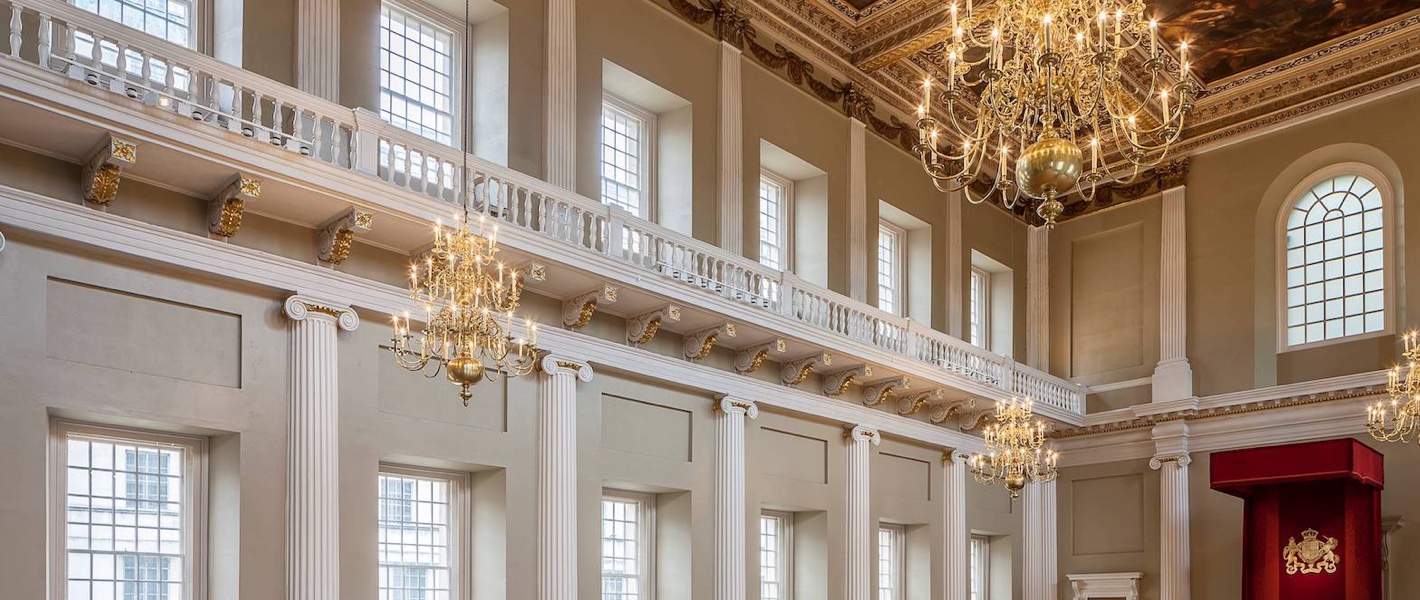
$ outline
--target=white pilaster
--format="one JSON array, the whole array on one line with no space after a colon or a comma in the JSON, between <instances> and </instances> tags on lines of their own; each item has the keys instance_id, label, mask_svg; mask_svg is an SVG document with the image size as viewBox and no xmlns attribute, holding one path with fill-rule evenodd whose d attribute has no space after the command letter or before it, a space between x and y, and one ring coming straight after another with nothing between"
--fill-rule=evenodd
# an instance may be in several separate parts
<instances>
[{"instance_id":1,"label":"white pilaster","mask_svg":"<svg viewBox=\"0 0 1420 600\"><path fill-rule=\"evenodd\" d=\"M1185 186L1178 186L1163 191L1162 196L1160 287L1160 360L1152 377L1153 402L1193 399L1193 374L1186 355L1186 261Z\"/></svg>"},{"instance_id":2,"label":"white pilaster","mask_svg":"<svg viewBox=\"0 0 1420 600\"><path fill-rule=\"evenodd\" d=\"M1027 266L1026 330L1027 334L1026 364L1042 371L1049 371L1049 227L1028 227Z\"/></svg>"},{"instance_id":3,"label":"white pilaster","mask_svg":"<svg viewBox=\"0 0 1420 600\"><path fill-rule=\"evenodd\" d=\"M722 40L720 44L719 103L719 170L720 174L719 191L719 245L727 251L737 254L744 253L743 235L744 173L743 116L741 66L741 50L730 42Z\"/></svg>"},{"instance_id":4,"label":"white pilaster","mask_svg":"<svg viewBox=\"0 0 1420 600\"><path fill-rule=\"evenodd\" d=\"M860 425L853 428L847 432L848 450L846 493L846 530L845 543L847 556L845 564L846 600L871 600L875 572L871 558L875 542L873 537L875 529L870 508L870 475L871 447L879 444L881 440L878 430Z\"/></svg>"},{"instance_id":5,"label":"white pilaster","mask_svg":"<svg viewBox=\"0 0 1420 600\"><path fill-rule=\"evenodd\" d=\"M547 42L545 148L546 162L545 168L546 182L570 190L576 190L576 86L577 74L576 31L576 0L547 0Z\"/></svg>"},{"instance_id":6,"label":"white pilaster","mask_svg":"<svg viewBox=\"0 0 1420 600\"><path fill-rule=\"evenodd\" d=\"M1190 600L1191 561L1189 524L1190 520L1188 467L1191 462L1188 446L1188 424L1182 421L1171 421L1155 426L1152 432L1157 454L1149 461L1150 468L1160 471L1160 497L1161 507L1160 600Z\"/></svg>"},{"instance_id":7,"label":"white pilaster","mask_svg":"<svg viewBox=\"0 0 1420 600\"><path fill-rule=\"evenodd\" d=\"M947 220L946 231L949 259L948 281L952 283L948 287L948 305L947 328L948 334L959 339L964 339L965 292L968 252L962 242L962 192L951 192L946 195Z\"/></svg>"},{"instance_id":8,"label":"white pilaster","mask_svg":"<svg viewBox=\"0 0 1420 600\"><path fill-rule=\"evenodd\" d=\"M1048 482L1027 484L1022 493L1023 515L1024 562L1023 567L1024 600L1056 600L1058 572L1057 562L1056 505L1056 484L1054 480Z\"/></svg>"},{"instance_id":9,"label":"white pilaster","mask_svg":"<svg viewBox=\"0 0 1420 600\"><path fill-rule=\"evenodd\" d=\"M715 542L713 559L714 575L713 600L745 600L747 589L746 560L745 453L745 420L757 418L758 408L754 402L726 396L718 401L716 424L716 481L714 501L715 519Z\"/></svg>"},{"instance_id":10,"label":"white pilaster","mask_svg":"<svg viewBox=\"0 0 1420 600\"><path fill-rule=\"evenodd\" d=\"M848 185L849 189L848 225L849 247L849 289L851 298L866 302L868 286L867 266L868 262L868 242L866 168L866 124L853 117L850 121L849 160Z\"/></svg>"},{"instance_id":11,"label":"white pilaster","mask_svg":"<svg viewBox=\"0 0 1420 600\"><path fill-rule=\"evenodd\" d=\"M340 600L339 546L338 381L338 330L352 331L359 326L359 318L349 307L294 294L285 301L284 312L289 319L290 401L287 448L286 535L286 600Z\"/></svg>"},{"instance_id":12,"label":"white pilaster","mask_svg":"<svg viewBox=\"0 0 1420 600\"><path fill-rule=\"evenodd\" d=\"M576 393L578 381L590 382L593 369L583 363L549 355L542 358L538 410L538 527L537 600L573 600L577 599L576 505L577 493Z\"/></svg>"},{"instance_id":13,"label":"white pilaster","mask_svg":"<svg viewBox=\"0 0 1420 600\"><path fill-rule=\"evenodd\" d=\"M339 102L340 42L340 23L339 0L297 0L297 55L296 70L297 88L334 102Z\"/></svg>"},{"instance_id":14,"label":"white pilaster","mask_svg":"<svg viewBox=\"0 0 1420 600\"><path fill-rule=\"evenodd\" d=\"M949 451L944 456L944 500L946 513L944 526L945 536L943 571L945 575L945 600L968 600L970 588L969 574L970 566L970 534L966 518L966 477L968 469L966 457Z\"/></svg>"}]
</instances>

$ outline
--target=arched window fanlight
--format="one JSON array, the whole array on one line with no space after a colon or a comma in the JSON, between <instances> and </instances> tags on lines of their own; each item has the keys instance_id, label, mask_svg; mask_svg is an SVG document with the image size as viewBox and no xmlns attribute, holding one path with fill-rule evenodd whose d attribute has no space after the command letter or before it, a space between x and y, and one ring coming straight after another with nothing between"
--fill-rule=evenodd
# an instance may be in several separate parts
<instances>
[{"instance_id":1,"label":"arched window fanlight","mask_svg":"<svg viewBox=\"0 0 1420 600\"><path fill-rule=\"evenodd\" d=\"M1321 180L1295 199L1285 221L1284 321L1286 346L1296 346L1385 331L1386 326L1385 223L1382 192L1372 180L1355 174L1344 174Z\"/></svg>"}]
</instances>

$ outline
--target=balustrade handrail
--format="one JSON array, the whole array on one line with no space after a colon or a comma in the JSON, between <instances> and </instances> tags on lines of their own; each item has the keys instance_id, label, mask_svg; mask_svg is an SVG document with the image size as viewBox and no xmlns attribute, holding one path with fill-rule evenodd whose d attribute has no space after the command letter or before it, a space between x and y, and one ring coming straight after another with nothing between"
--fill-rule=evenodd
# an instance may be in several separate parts
<instances>
[{"instance_id":1,"label":"balustrade handrail","mask_svg":"<svg viewBox=\"0 0 1420 600\"><path fill-rule=\"evenodd\" d=\"M1031 394L1038 402L1076 414L1083 414L1083 388L903 317L809 282L582 195L494 163L389 124L371 110L345 107L89 12L56 0L0 0L11 3L14 16L6 25L14 29L21 7L39 13L41 25L54 18L72 27L93 32L96 39L142 53L143 60L155 59L229 82L245 92L273 97L317 118L283 131L279 118L264 135L324 162L375 177L447 203L457 203L451 180L467 160L470 188L481 209L516 227L532 230L607 256L778 314L813 328L863 342L923 364L944 369L1014 394ZM314 145L287 145L283 136L302 132ZM240 104L228 110L226 128L235 132L229 119L243 120ZM328 118L333 127L348 127L349 139L321 125ZM14 44L23 32L10 30L11 56L21 56ZM40 61L47 61L46 49L42 36ZM72 53L72 30L63 39ZM106 65L94 63L81 68L94 71ZM259 116L258 99L250 103ZM120 69L115 76L130 77Z\"/></svg>"}]
</instances>

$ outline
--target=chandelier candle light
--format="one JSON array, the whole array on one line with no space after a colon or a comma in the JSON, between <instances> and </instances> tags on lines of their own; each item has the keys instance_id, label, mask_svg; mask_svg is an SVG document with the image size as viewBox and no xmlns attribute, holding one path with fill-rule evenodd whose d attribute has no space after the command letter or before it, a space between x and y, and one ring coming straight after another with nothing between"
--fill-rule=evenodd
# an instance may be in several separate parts
<instances>
[{"instance_id":1,"label":"chandelier candle light","mask_svg":"<svg viewBox=\"0 0 1420 600\"><path fill-rule=\"evenodd\" d=\"M391 349L398 364L408 370L425 372L427 377L437 377L441 370L450 382L459 387L464 406L468 407L471 396L470 387L485 380L526 375L534 369L538 355L536 346L537 324L528 319L519 320L514 316L525 283L518 271L498 260L497 225L490 232L481 214L477 233L470 229L469 214L467 128L473 119L464 118L461 133L463 167L458 176L462 211L449 229L439 219L434 226L434 245L422 261L410 265L410 298L425 309L423 330L413 334L409 314L393 317L394 334ZM469 73L464 72L464 98L468 98ZM465 29L469 20L469 5L465 4ZM465 49L468 56L470 36L465 35ZM514 336L515 327L522 328L522 336Z\"/></svg>"},{"instance_id":2,"label":"chandelier candle light","mask_svg":"<svg viewBox=\"0 0 1420 600\"><path fill-rule=\"evenodd\" d=\"M1407 442L1420 426L1420 332L1412 331L1403 335L1405 367L1397 365L1389 371L1388 384L1389 400L1382 400L1367 408L1367 429L1375 440L1386 442Z\"/></svg>"},{"instance_id":3,"label":"chandelier candle light","mask_svg":"<svg viewBox=\"0 0 1420 600\"><path fill-rule=\"evenodd\" d=\"M944 47L941 83L924 80L922 102L918 109L919 140L915 150L939 191L963 192L971 203L981 203L999 191L1004 205L1011 210L1025 197L1040 202L1035 212L1050 227L1065 209L1058 198L1077 189L1087 202L1094 198L1097 183L1105 179L1126 182L1162 160L1179 137L1199 91L1190 78L1187 42L1177 45L1177 71L1166 65L1165 54L1173 54L1159 38L1157 21L1146 18L1143 0L999 0L976 11L968 0L964 9L950 5L951 35ZM989 190L974 197L972 187L992 161L998 165ZM1111 146L1133 172L1123 179L1117 177L1106 159ZM1127 73L1124 64L1132 54L1142 54L1142 72ZM932 117L935 97L945 98L945 123ZM1012 147L1024 149L1014 161L1015 175L1011 177Z\"/></svg>"},{"instance_id":4,"label":"chandelier candle light","mask_svg":"<svg viewBox=\"0 0 1420 600\"><path fill-rule=\"evenodd\" d=\"M1000 484L1007 488L1012 499L1016 499L1027 483L1041 483L1055 480L1057 473L1058 452L1043 449L1047 425L1042 421L1034 420L1032 399L1013 399L997 402L995 414L996 423L985 429L983 438L987 449L987 454L974 454L967 461L976 482L986 485Z\"/></svg>"}]
</instances>

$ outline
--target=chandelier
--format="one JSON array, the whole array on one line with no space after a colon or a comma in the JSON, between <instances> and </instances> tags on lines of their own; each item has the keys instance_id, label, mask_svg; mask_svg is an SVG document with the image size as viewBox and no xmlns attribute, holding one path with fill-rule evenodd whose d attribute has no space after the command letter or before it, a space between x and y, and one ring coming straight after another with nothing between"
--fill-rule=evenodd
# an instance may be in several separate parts
<instances>
[{"instance_id":1,"label":"chandelier","mask_svg":"<svg viewBox=\"0 0 1420 600\"><path fill-rule=\"evenodd\" d=\"M1407 363L1404 368L1398 365L1389 370L1388 385L1389 401L1383 400L1367 408L1367 429L1375 440L1386 442L1408 442L1411 436L1420 426L1420 332L1412 331L1402 336L1405 349L1403 355Z\"/></svg>"},{"instance_id":2,"label":"chandelier","mask_svg":"<svg viewBox=\"0 0 1420 600\"><path fill-rule=\"evenodd\" d=\"M1021 400L1013 399L997 402L995 414L996 423L985 429L983 438L987 449L987 454L974 454L968 460L969 468L976 482L987 485L1001 484L1009 490L1012 499L1018 498L1025 485L1032 482L1046 482L1056 479L1058 455L1055 451L1043 449L1046 427L1042 421L1033 421L1033 402L1028 398Z\"/></svg>"},{"instance_id":3,"label":"chandelier","mask_svg":"<svg viewBox=\"0 0 1420 600\"><path fill-rule=\"evenodd\" d=\"M935 87L931 77L924 82L922 102L918 109L919 140L915 150L939 191L962 191L971 203L981 203L999 191L1002 203L1011 210L1025 197L1038 202L1036 213L1051 227L1065 208L1058 198L1077 189L1087 202L1094 198L1096 184L1103 180L1129 181L1143 169L1158 164L1178 139L1199 90L1190 80L1187 42L1178 44L1176 70L1166 64L1165 55L1172 53L1159 38L1157 21L1146 19L1143 0L999 0L976 11L968 0L962 12L955 3L950 6L951 33L941 58L942 82ZM1133 172L1119 178L1105 159L1112 148ZM972 190L990 163L998 165L988 191ZM946 119L940 122L931 116L935 97L945 98ZM1146 52L1140 65L1128 69L1131 56ZM1013 148L1022 149L1012 162ZM1083 155L1090 155L1087 171Z\"/></svg>"},{"instance_id":4,"label":"chandelier","mask_svg":"<svg viewBox=\"0 0 1420 600\"><path fill-rule=\"evenodd\" d=\"M516 270L498 260L497 226L490 233L482 215L476 232L470 229L469 217L467 128L472 119L465 118L461 136L463 167L458 185L463 209L449 229L438 219L434 226L434 245L422 261L410 265L410 298L425 309L423 330L412 332L409 313L393 318L394 333L391 349L399 366L434 377L442 371L450 382L460 387L460 395L466 408L471 397L470 387L485 380L526 375L535 368L538 351L536 347L537 325L529 319L522 320L523 337L514 337L515 314L525 282ZM464 98L468 98L469 73L464 72ZM466 1L465 22L467 29L469 8ZM469 36L465 35L465 50L468 55Z\"/></svg>"}]
</instances>

